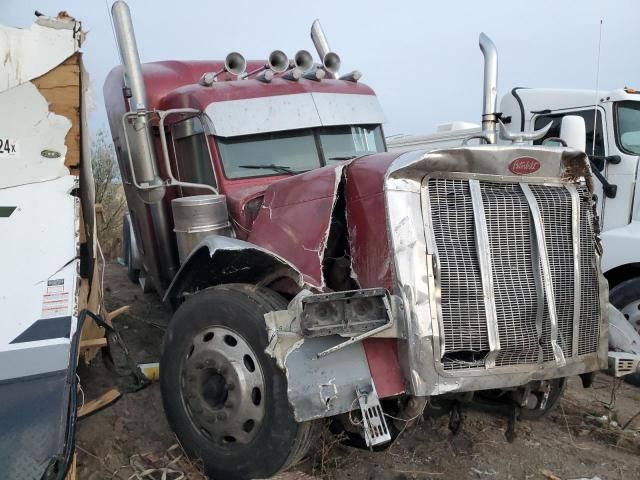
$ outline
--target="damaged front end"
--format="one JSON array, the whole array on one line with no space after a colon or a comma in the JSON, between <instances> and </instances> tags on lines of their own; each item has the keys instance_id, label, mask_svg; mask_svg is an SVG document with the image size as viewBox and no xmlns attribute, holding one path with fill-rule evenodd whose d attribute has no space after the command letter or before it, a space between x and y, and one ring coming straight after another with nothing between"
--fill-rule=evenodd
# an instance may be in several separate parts
<instances>
[{"instance_id":1,"label":"damaged front end","mask_svg":"<svg viewBox=\"0 0 640 480\"><path fill-rule=\"evenodd\" d=\"M325 254L317 255L321 283L296 295L286 311L272 312L266 316L270 341L268 352L287 373L289 399L298 422L360 410L368 446L384 442L389 431L380 402L397 418L408 420L437 405L466 403L474 398L490 405L497 398L527 412L546 411L561 394L566 376L581 375L587 384L591 373L607 366L607 288L599 266L600 248L587 160L581 152L542 147L503 147L494 145L402 154L397 158L382 154L356 160L341 172L342 182L337 184L329 226L345 218L339 236L329 227L325 239L340 239L345 258L331 267L349 268L337 275L326 265L326 249L341 250L329 241L322 244ZM513 164L524 158L534 160L538 170L525 176L513 172ZM355 281L359 288L346 290L324 281L332 276Z\"/></svg>"}]
</instances>

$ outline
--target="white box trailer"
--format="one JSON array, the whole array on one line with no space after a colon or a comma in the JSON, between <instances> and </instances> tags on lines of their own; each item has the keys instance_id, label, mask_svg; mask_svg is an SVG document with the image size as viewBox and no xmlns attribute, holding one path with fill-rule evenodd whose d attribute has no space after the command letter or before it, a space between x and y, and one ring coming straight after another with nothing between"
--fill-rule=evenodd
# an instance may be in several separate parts
<instances>
[{"instance_id":1,"label":"white box trailer","mask_svg":"<svg viewBox=\"0 0 640 480\"><path fill-rule=\"evenodd\" d=\"M81 339L101 337L105 333L89 320L80 328L86 308L99 315L101 302L100 268L97 261L98 248L95 232L94 189L91 168L86 106L88 79L82 67L80 48L83 37L79 22L65 15L55 18L40 16L30 28L20 29L0 26L0 147L0 470L3 478L22 479L63 478L72 461L75 417L76 370ZM82 350L86 360L97 352L95 348Z\"/></svg>"},{"instance_id":2,"label":"white box trailer","mask_svg":"<svg viewBox=\"0 0 640 480\"><path fill-rule=\"evenodd\" d=\"M527 88L515 88L502 97L500 108L501 117L510 132L527 132L540 129L551 122L551 128L544 137L533 143L540 144L554 137L559 137L561 120L568 115L576 115L584 118L586 130L585 152L591 157L593 174L600 179L594 182L602 232L603 252L602 267L609 282L611 303L620 310L636 329L640 331L640 187L639 157L640 153L640 92L627 88L609 91ZM466 122L456 122L439 126L437 133L424 135L403 135L387 138L388 149L405 151L459 146L466 139L483 134L480 125Z\"/></svg>"}]
</instances>

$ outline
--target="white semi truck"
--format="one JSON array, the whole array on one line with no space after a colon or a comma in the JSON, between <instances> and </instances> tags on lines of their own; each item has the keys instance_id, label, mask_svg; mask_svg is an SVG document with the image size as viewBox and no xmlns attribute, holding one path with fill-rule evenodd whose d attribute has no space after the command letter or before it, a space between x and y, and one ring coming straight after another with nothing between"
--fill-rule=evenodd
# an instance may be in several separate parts
<instances>
[{"instance_id":1,"label":"white semi truck","mask_svg":"<svg viewBox=\"0 0 640 480\"><path fill-rule=\"evenodd\" d=\"M502 98L499 117L510 133L527 132L552 124L545 137L532 143L552 142L560 136L561 118L570 115L584 118L586 130L585 152L589 155L594 176L598 178L595 187L604 249L602 267L609 282L611 303L620 310L636 329L640 332L640 188L639 160L640 150L640 91L626 88L609 91L529 88L518 87L513 89ZM476 143L482 134L482 126L466 122L456 122L439 126L436 133L424 135L404 135L387 138L388 150L416 150L428 148L457 146L473 136Z\"/></svg>"}]
</instances>

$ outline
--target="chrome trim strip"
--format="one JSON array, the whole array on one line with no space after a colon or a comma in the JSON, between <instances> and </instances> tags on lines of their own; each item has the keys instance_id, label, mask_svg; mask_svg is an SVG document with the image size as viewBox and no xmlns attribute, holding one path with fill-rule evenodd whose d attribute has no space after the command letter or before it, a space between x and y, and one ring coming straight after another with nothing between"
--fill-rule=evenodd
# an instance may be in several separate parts
<instances>
[{"instance_id":1,"label":"chrome trim strip","mask_svg":"<svg viewBox=\"0 0 640 480\"><path fill-rule=\"evenodd\" d=\"M580 327L581 297L581 284L580 280L581 274L580 251L580 200L578 192L574 184L567 184L565 186L571 196L572 216L572 236L573 254L574 276L574 308L573 321L572 356L576 357L578 355Z\"/></svg>"},{"instance_id":2,"label":"chrome trim strip","mask_svg":"<svg viewBox=\"0 0 640 480\"><path fill-rule=\"evenodd\" d=\"M445 350L445 339L443 336L444 328L443 317L441 309L441 292L439 284L436 277L435 268L436 257L431 254L427 254L427 262L426 266L427 274L427 282L429 291L433 292L429 297L429 301L431 317L430 319L432 328L434 351L434 358L439 362L444 355Z\"/></svg>"},{"instance_id":3,"label":"chrome trim strip","mask_svg":"<svg viewBox=\"0 0 640 480\"><path fill-rule=\"evenodd\" d=\"M557 340L558 338L558 323L551 272L545 240L543 222L537 201L529 185L525 183L519 183L529 205L534 225L539 256L542 269L542 277L547 303L551 325L550 340L555 360L557 365L562 366L566 364L566 360Z\"/></svg>"},{"instance_id":4,"label":"chrome trim strip","mask_svg":"<svg viewBox=\"0 0 640 480\"><path fill-rule=\"evenodd\" d=\"M542 273L540 267L541 264L538 249L532 246L532 265L536 289L537 300L536 305L536 328L537 338L540 345L539 348L538 363L544 363L544 354L541 341L543 329L544 300L544 287L542 279ZM536 239L535 226L531 224L531 238Z\"/></svg>"},{"instance_id":5,"label":"chrome trim strip","mask_svg":"<svg viewBox=\"0 0 640 480\"><path fill-rule=\"evenodd\" d=\"M485 360L485 368L493 368L500 348L500 342L492 272L493 271L487 226L485 217L485 213L479 181L475 179L470 179L469 184L474 216L474 220L477 254L480 268L487 326L488 339L490 351Z\"/></svg>"},{"instance_id":6,"label":"chrome trim strip","mask_svg":"<svg viewBox=\"0 0 640 480\"><path fill-rule=\"evenodd\" d=\"M441 291L439 279L440 271L439 255L437 249L431 215L431 203L429 193L428 177L422 179L420 192L422 207L422 213L427 254L427 265L426 263L428 291L431 292L429 298L433 335L434 357L439 362L446 351L446 340L443 335L444 329L443 315L441 309L441 299L440 295Z\"/></svg>"}]
</instances>

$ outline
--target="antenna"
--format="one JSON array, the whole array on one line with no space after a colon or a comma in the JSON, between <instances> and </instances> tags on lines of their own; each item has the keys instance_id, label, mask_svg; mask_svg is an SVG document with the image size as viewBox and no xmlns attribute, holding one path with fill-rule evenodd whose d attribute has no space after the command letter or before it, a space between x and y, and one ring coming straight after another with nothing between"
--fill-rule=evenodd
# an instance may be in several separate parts
<instances>
[{"instance_id":1,"label":"antenna","mask_svg":"<svg viewBox=\"0 0 640 480\"><path fill-rule=\"evenodd\" d=\"M595 147L597 127L597 122L598 112L597 108L599 97L599 79L600 63L601 53L602 33L602 29L603 21L604 20L600 19L599 28L599 38L598 45L597 62L595 89L594 112L594 118L592 138L592 155L595 155Z\"/></svg>"}]
</instances>

